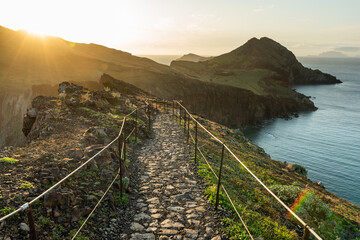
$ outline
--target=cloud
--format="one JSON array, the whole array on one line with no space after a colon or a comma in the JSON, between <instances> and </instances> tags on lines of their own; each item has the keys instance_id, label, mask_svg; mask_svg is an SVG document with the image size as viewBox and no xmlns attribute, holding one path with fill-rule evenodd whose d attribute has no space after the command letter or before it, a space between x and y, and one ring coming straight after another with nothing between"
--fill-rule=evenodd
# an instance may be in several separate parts
<instances>
[{"instance_id":1,"label":"cloud","mask_svg":"<svg viewBox=\"0 0 360 240\"><path fill-rule=\"evenodd\" d=\"M333 50L337 51L350 52L355 52L360 51L360 47L348 46L350 47L338 47Z\"/></svg>"}]
</instances>

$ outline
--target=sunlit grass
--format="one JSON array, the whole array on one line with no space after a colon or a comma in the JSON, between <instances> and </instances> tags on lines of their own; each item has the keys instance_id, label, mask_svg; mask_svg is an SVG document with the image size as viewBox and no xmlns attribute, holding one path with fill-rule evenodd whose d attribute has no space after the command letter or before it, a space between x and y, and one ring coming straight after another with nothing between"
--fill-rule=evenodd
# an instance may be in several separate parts
<instances>
[{"instance_id":1,"label":"sunlit grass","mask_svg":"<svg viewBox=\"0 0 360 240\"><path fill-rule=\"evenodd\" d=\"M19 160L13 158L5 157L4 158L0 158L0 163L8 163L13 164L19 161Z\"/></svg>"}]
</instances>

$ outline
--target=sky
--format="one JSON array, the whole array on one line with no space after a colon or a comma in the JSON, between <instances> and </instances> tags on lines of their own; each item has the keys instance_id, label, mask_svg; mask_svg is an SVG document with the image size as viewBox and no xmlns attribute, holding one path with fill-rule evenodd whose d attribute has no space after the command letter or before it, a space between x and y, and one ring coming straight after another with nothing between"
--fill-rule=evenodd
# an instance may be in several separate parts
<instances>
[{"instance_id":1,"label":"sky","mask_svg":"<svg viewBox=\"0 0 360 240\"><path fill-rule=\"evenodd\" d=\"M200 55L213 56L228 52L242 45L250 38L267 36L282 44L298 56L316 55L328 51L339 51L349 56L360 56L360 1L356 0L337 1L329 0L276 0L254 0L250 1L240 0L114 0L91 1L75 0L31 0L9 0L1 2L0 13L0 25L15 30L23 29L33 33L57 36L70 41L86 43L95 43L129 52L136 55L156 54L161 55L180 55L188 53L195 53Z\"/></svg>"}]
</instances>

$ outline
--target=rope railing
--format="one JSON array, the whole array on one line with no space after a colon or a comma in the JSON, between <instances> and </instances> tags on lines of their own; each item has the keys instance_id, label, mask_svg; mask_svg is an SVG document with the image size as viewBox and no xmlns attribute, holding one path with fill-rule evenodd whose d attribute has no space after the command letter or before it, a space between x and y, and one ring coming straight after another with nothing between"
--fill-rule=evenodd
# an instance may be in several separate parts
<instances>
[{"instance_id":1,"label":"rope railing","mask_svg":"<svg viewBox=\"0 0 360 240\"><path fill-rule=\"evenodd\" d=\"M231 150L230 148L207 129L178 101L174 101L173 106L173 113L175 117L175 104L179 105L179 124L183 120L181 119L182 111L184 111L184 116L188 117L188 136L189 134L189 120L192 119L195 124L195 140L192 136L195 142L195 163L198 149L197 144L197 130L199 125L204 131L224 147L223 148L223 151L225 150L230 153L233 158L239 163L240 163L243 168L269 193L291 214L294 218L298 220L303 227L304 228L303 239L308 240L310 236L310 232L317 240L322 240L322 238L307 224L295 213L275 194L247 167ZM218 197L219 191L221 184L221 171L223 162L223 155L221 160L220 171L218 179L219 180L217 190L217 195L216 206L218 202ZM185 119L184 128L184 132L186 127L186 117L184 117ZM226 195L228 195L225 189Z\"/></svg>"},{"instance_id":2,"label":"rope railing","mask_svg":"<svg viewBox=\"0 0 360 240\"><path fill-rule=\"evenodd\" d=\"M38 200L57 187L85 166L104 151L117 141L119 141L119 168L117 174L107 189L86 219L75 234L72 240L76 237L84 226L87 221L91 216L101 202L116 180L120 176L121 199L122 197L122 168L121 170L122 159L126 159L126 142L132 135L135 131L135 137L137 140L138 116L138 111L145 108L145 112L147 111L148 124L150 130L151 118L150 102L145 101L145 106L135 109L128 114L124 116L118 135L114 139L95 154L82 164L52 186L37 196L29 202L24 204L14 211L1 218L0 222L2 222L14 215L25 210L28 210L28 217L30 228L30 236L32 240L37 238L31 210L31 204ZM124 132L124 128L126 121L128 117L134 114L136 112L136 120L135 126L126 138L121 136Z\"/></svg>"},{"instance_id":3,"label":"rope railing","mask_svg":"<svg viewBox=\"0 0 360 240\"><path fill-rule=\"evenodd\" d=\"M245 222L236 208L233 202L233 201L227 191L224 185L222 183L221 186L231 204L234 210L241 221L245 229L252 240L254 240L254 239L247 226ZM216 178L218 180L219 178L210 164L199 147L197 147L197 149L205 162L213 174ZM195 144L195 140L191 134L189 132L189 135L193 141L194 145Z\"/></svg>"}]
</instances>

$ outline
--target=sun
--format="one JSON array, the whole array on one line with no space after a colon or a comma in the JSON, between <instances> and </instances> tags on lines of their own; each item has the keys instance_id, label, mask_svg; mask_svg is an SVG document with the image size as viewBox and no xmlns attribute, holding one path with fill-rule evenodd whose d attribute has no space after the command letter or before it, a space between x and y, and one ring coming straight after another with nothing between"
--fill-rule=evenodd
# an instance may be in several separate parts
<instances>
[{"instance_id":1,"label":"sun","mask_svg":"<svg viewBox=\"0 0 360 240\"><path fill-rule=\"evenodd\" d=\"M32 26L30 27L26 27L24 30L29 34L34 35L40 37L45 37L49 34L46 33L48 32L47 29L44 28L40 26Z\"/></svg>"}]
</instances>

